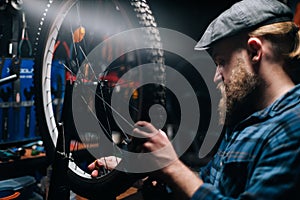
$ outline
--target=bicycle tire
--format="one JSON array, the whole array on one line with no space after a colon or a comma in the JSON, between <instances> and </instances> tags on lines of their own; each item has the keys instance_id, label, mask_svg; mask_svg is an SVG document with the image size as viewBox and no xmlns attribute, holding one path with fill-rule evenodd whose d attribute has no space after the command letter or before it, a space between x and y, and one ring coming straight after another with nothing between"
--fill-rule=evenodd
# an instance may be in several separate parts
<instances>
[{"instance_id":1,"label":"bicycle tire","mask_svg":"<svg viewBox=\"0 0 300 200\"><path fill-rule=\"evenodd\" d=\"M64 19L79 0L57 1L49 0L47 12L47 16L51 12L56 14L54 19L43 19L40 24L42 24L39 29L38 38L34 45L36 45L35 52L34 85L36 90L35 99L35 104L37 117L38 127L45 145L46 153L50 164L53 161L55 153L56 142L58 137L58 125L59 119L56 119L53 110L53 104L51 84L50 85L49 79L51 79L51 69L55 43L57 41L59 32ZM69 187L78 194L91 199L99 197L109 197L118 195L126 189L136 180L144 175L129 174L124 172L113 170L106 175L98 178L91 178L90 174L84 171L74 162L70 159L67 172ZM140 25L146 27L151 27L155 29L156 23L149 6L144 0L131 0L130 3ZM165 97L163 84L164 82L164 76L157 76L157 82L160 83L155 90L159 89L158 96L156 99L156 103L165 104ZM150 55L151 59L158 63L163 63L163 56L162 52L152 52L158 50L151 50L152 55ZM148 42L154 42L159 44L159 32L153 31L156 35L150 38ZM158 65L157 74L163 74L164 70L162 65ZM60 8L58 12L53 11L54 8Z\"/></svg>"}]
</instances>

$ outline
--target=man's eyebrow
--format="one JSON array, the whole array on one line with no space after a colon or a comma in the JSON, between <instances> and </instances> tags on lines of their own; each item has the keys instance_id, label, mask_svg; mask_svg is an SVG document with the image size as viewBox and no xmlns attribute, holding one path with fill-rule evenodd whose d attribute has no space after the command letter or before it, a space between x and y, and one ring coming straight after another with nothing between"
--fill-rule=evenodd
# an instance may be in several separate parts
<instances>
[{"instance_id":1,"label":"man's eyebrow","mask_svg":"<svg viewBox=\"0 0 300 200\"><path fill-rule=\"evenodd\" d=\"M215 46L211 46L208 51L209 55L213 58L211 59L215 59L218 55L218 51L217 53L216 48Z\"/></svg>"},{"instance_id":2,"label":"man's eyebrow","mask_svg":"<svg viewBox=\"0 0 300 200\"><path fill-rule=\"evenodd\" d=\"M213 52L211 55L212 58L215 62L220 56L217 52Z\"/></svg>"}]
</instances>

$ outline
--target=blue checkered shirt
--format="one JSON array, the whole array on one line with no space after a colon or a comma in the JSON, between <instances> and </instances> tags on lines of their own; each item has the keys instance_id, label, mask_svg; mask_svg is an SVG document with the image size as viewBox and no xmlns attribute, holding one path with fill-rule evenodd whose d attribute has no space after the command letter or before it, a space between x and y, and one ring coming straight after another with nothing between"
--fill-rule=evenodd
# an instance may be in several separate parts
<instances>
[{"instance_id":1,"label":"blue checkered shirt","mask_svg":"<svg viewBox=\"0 0 300 200\"><path fill-rule=\"evenodd\" d=\"M266 108L253 114L249 117L240 123L233 129L226 133L218 151L210 162L200 170L200 176L205 183L193 194L192 200L209 199L251 199L255 200L259 199L282 200L300 198L300 85L298 85Z\"/></svg>"}]
</instances>

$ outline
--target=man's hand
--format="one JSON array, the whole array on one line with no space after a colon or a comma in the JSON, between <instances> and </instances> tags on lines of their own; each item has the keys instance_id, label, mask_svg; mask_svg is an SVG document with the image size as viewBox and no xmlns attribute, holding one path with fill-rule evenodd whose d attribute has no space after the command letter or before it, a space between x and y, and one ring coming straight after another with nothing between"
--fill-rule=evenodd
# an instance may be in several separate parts
<instances>
[{"instance_id":1,"label":"man's hand","mask_svg":"<svg viewBox=\"0 0 300 200\"><path fill-rule=\"evenodd\" d=\"M157 129L150 123L143 121L138 121L135 125L133 132L137 136L146 138L142 144L142 151L147 152L152 152L155 159L148 161L151 162L157 162L156 165L160 165L159 161L160 162L164 163L168 162L168 165L165 165L161 168L155 173L162 179L170 186L171 186L176 194L177 192L181 199L191 198L194 193L203 183L201 179L185 165L179 160L177 155L171 143L166 134L162 131Z\"/></svg>"},{"instance_id":2,"label":"man's hand","mask_svg":"<svg viewBox=\"0 0 300 200\"><path fill-rule=\"evenodd\" d=\"M151 153L151 155L145 155L149 156L147 162L147 166L152 166L154 171L158 170L159 171L165 167L178 159L178 157L172 145L165 132L161 130L156 129L151 123L144 121L140 121L135 124L135 128L133 130L133 136L136 136L135 140L137 140L136 144L138 145L137 149L139 149L142 157L144 153Z\"/></svg>"},{"instance_id":3,"label":"man's hand","mask_svg":"<svg viewBox=\"0 0 300 200\"><path fill-rule=\"evenodd\" d=\"M93 177L97 177L99 174L99 170L100 168L104 168L108 170L112 170L119 164L121 160L122 159L114 156L110 156L108 157L103 157L99 159L96 160L88 166L88 168L91 172L91 176Z\"/></svg>"},{"instance_id":4,"label":"man's hand","mask_svg":"<svg viewBox=\"0 0 300 200\"><path fill-rule=\"evenodd\" d=\"M161 130L157 130L151 123L144 121L140 121L135 124L135 128L133 130L133 135L139 138L144 138L139 140L143 141L142 145L143 149L141 150L148 152L153 152L165 147L171 144L166 134L166 133Z\"/></svg>"}]
</instances>

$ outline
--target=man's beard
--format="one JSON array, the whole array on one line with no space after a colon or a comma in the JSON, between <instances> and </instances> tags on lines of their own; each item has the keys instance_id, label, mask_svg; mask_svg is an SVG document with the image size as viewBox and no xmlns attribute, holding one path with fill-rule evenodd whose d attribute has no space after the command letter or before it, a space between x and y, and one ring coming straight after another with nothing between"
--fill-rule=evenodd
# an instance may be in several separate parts
<instances>
[{"instance_id":1,"label":"man's beard","mask_svg":"<svg viewBox=\"0 0 300 200\"><path fill-rule=\"evenodd\" d=\"M219 103L220 124L231 126L236 124L247 117L255 111L254 103L258 100L253 99L256 97L257 99L258 92L258 88L262 83L261 79L256 75L249 72L245 69L243 59L238 59L237 65L233 71L229 82L225 84L222 82L218 84L218 88L221 92L222 97Z\"/></svg>"}]
</instances>

